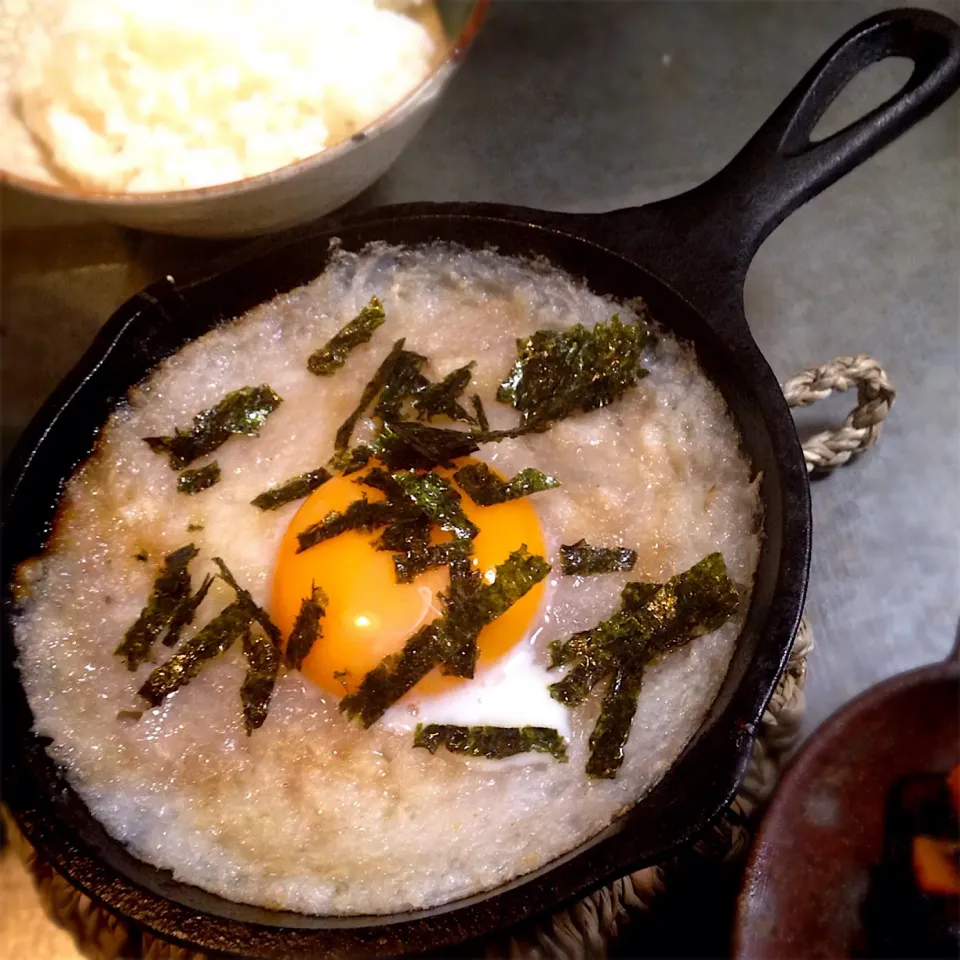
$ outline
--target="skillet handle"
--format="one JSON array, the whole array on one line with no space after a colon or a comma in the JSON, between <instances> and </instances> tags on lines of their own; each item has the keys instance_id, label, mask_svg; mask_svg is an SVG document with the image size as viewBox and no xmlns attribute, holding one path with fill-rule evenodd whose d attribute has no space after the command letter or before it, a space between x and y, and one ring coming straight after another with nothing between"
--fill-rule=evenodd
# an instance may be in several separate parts
<instances>
[{"instance_id":1,"label":"skillet handle","mask_svg":"<svg viewBox=\"0 0 960 960\"><path fill-rule=\"evenodd\" d=\"M739 153L721 172L686 196L698 194L702 212L725 221L737 223L742 241L743 273L764 239L792 212L876 153L945 102L960 86L960 25L936 12L910 8L889 10L860 23L834 44L811 69ZM822 140L812 141L810 136L830 105L855 76L867 67L889 57L906 57L915 64L909 79L897 93L853 123Z\"/></svg>"},{"instance_id":2,"label":"skillet handle","mask_svg":"<svg viewBox=\"0 0 960 960\"><path fill-rule=\"evenodd\" d=\"M639 208L629 208L596 215L579 215L576 230L644 266L670 284L718 324L723 313L744 334L742 314L743 285L750 263L763 241L791 213L943 104L960 86L960 25L940 14L918 8L886 11L857 25L826 52L737 155L713 178L685 193ZM847 127L819 141L810 140L817 123L847 84L865 68L890 56L906 57L915 64L911 76L896 94Z\"/></svg>"}]
</instances>

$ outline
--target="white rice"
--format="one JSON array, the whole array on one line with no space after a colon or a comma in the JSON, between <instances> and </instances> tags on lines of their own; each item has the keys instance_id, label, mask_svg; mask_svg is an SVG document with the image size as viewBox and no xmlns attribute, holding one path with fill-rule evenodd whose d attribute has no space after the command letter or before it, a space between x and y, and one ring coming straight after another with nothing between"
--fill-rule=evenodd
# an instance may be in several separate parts
<instances>
[{"instance_id":1,"label":"white rice","mask_svg":"<svg viewBox=\"0 0 960 960\"><path fill-rule=\"evenodd\" d=\"M618 778L594 782L584 776L587 740L598 711L596 697L573 712L569 764L538 757L509 765L411 749L410 740L377 724L365 731L343 718L333 697L291 672L281 674L265 726L245 737L237 692L244 673L242 654L234 648L138 723L118 720L117 709L139 705L136 691L152 665L130 674L112 651L145 602L161 557L192 539L202 552L193 569L195 582L218 554L261 603L268 603L274 553L297 504L261 514L248 501L270 485L318 465L364 384L396 337L432 359L434 377L475 358L474 382L495 426L515 423L516 413L492 400L497 382L511 365L517 336L632 313L546 266L438 246L410 252L380 246L365 255L340 254L323 276L198 339L168 360L109 418L94 455L68 484L46 554L23 569L24 607L14 632L37 733L54 738L49 750L97 818L138 856L186 881L238 901L319 914L385 913L434 905L495 886L550 860L592 836L661 778L699 726L722 681L740 626L733 621L649 669ZM639 558L634 573L584 578L551 576L542 616L527 637L538 660L546 664L546 645L611 615L626 579L663 580L719 549L735 582L752 585L759 545L757 491L723 400L699 369L691 351L664 333L648 356L649 375L618 404L561 422L548 432L487 446L480 454L507 476L531 464L562 479L562 488L533 498L553 562L558 544L579 540L636 546ZM216 452L224 480L194 498L178 494L166 460L149 452L141 437L168 432L236 387L267 382L285 399L257 438L233 437ZM309 375L304 360L375 293L384 299L388 320L332 380ZM219 584L199 611L202 624L231 597Z\"/></svg>"},{"instance_id":2,"label":"white rice","mask_svg":"<svg viewBox=\"0 0 960 960\"><path fill-rule=\"evenodd\" d=\"M416 19L369 0L41 0L29 6L18 0L3 0L0 9L0 54L7 63L0 75L4 146L0 146L0 167L29 177L38 165L54 178L99 192L155 192L222 184L267 172L320 152L363 128L399 102L427 76L437 52L435 41Z\"/></svg>"}]
</instances>

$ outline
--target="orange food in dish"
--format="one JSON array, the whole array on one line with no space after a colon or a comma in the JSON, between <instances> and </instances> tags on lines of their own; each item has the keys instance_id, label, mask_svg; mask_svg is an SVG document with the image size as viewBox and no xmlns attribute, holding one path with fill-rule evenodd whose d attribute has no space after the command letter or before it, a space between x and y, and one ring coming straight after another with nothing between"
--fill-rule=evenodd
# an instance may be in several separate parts
<instances>
[{"instance_id":1,"label":"orange food in dish","mask_svg":"<svg viewBox=\"0 0 960 960\"><path fill-rule=\"evenodd\" d=\"M942 895L960 895L960 872L957 865L957 857L960 850L960 843L921 835L913 838L912 855L914 873L919 887L927 893Z\"/></svg>"},{"instance_id":2,"label":"orange food in dish","mask_svg":"<svg viewBox=\"0 0 960 960\"><path fill-rule=\"evenodd\" d=\"M951 770L947 778L947 784L950 791L954 809L958 817L960 817L960 763Z\"/></svg>"}]
</instances>

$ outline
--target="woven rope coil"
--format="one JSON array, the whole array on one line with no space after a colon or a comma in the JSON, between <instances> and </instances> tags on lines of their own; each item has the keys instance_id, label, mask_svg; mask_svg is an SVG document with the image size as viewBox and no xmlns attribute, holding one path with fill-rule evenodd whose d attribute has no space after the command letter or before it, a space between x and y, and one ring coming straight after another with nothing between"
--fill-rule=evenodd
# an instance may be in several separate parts
<instances>
[{"instance_id":1,"label":"woven rope coil","mask_svg":"<svg viewBox=\"0 0 960 960\"><path fill-rule=\"evenodd\" d=\"M672 874L683 868L678 858L638 871L620 879L548 919L532 924L505 941L492 941L487 950L488 957L533 960L576 960L605 957L611 944L631 920L650 911L667 888ZM693 854L711 862L726 862L743 858L750 843L752 820L773 791L786 755L798 740L803 712L807 659L814 645L811 627L804 616L783 674L759 724L749 769L737 797L720 820L694 845ZM866 355L839 358L821 366L809 368L781 385L790 407L808 406L835 392L857 387L858 404L838 429L823 431L803 442L803 450L808 471L834 469L875 444L896 394L879 362ZM82 953L91 960L117 960L123 956L146 960L206 960L205 956L131 928L80 892L36 854L16 830L10 830L50 917L70 931Z\"/></svg>"},{"instance_id":2,"label":"woven rope coil","mask_svg":"<svg viewBox=\"0 0 960 960\"><path fill-rule=\"evenodd\" d=\"M781 385L790 407L808 406L836 392L841 392L856 387L858 395L857 405L840 428L819 433L804 442L803 449L808 471L831 469L846 463L854 456L863 452L876 442L895 398L895 391L878 361L867 355L861 354L854 357L839 357L821 366L808 368Z\"/></svg>"}]
</instances>

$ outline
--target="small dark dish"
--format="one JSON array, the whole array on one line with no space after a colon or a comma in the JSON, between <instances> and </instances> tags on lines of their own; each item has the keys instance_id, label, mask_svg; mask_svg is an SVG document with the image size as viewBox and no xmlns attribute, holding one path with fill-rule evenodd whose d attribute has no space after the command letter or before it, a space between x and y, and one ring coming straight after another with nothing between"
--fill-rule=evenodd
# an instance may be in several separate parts
<instances>
[{"instance_id":1,"label":"small dark dish","mask_svg":"<svg viewBox=\"0 0 960 960\"><path fill-rule=\"evenodd\" d=\"M960 760L960 645L946 662L903 673L872 688L834 715L818 731L784 777L757 835L740 898L734 936L734 956L740 960L797 956L811 957L874 956L878 930L865 931L865 920L877 925L870 909L890 828L889 816L906 787L921 782L927 774L941 780ZM882 919L905 926L911 922L906 898L896 901L897 916ZM924 957L917 937L909 954Z\"/></svg>"},{"instance_id":2,"label":"small dark dish","mask_svg":"<svg viewBox=\"0 0 960 960\"><path fill-rule=\"evenodd\" d=\"M806 470L792 420L776 379L751 336L743 314L742 289L748 265L762 242L787 215L927 115L960 87L960 27L935 12L906 10L887 12L858 26L830 49L734 160L709 182L681 196L650 206L595 215L573 215L482 204L417 204L377 210L355 218L330 220L293 234L256 243L188 282L160 281L124 305L108 322L85 357L39 413L15 452L5 485L4 584L18 563L42 550L61 485L91 450L96 432L128 388L185 343L263 300L315 277L325 266L331 236L355 250L374 240L411 244L440 239L522 255L540 255L586 280L593 290L622 298L644 296L655 315L695 346L701 365L727 399L754 468L763 473L764 541L751 608L721 692L699 732L659 786L598 836L541 869L489 892L427 911L380 917L311 917L240 905L173 881L170 875L141 863L107 835L57 772L31 728L32 718L16 673L8 617L4 648L4 796L25 834L42 855L79 887L121 915L169 939L214 952L252 957L379 956L446 948L575 900L615 877L662 857L700 832L730 802L749 760L754 731L789 651L804 603L810 547L809 491ZM823 141L810 142L810 134L830 103L857 72L890 55L910 58L915 70L899 92L859 121Z\"/></svg>"}]
</instances>

